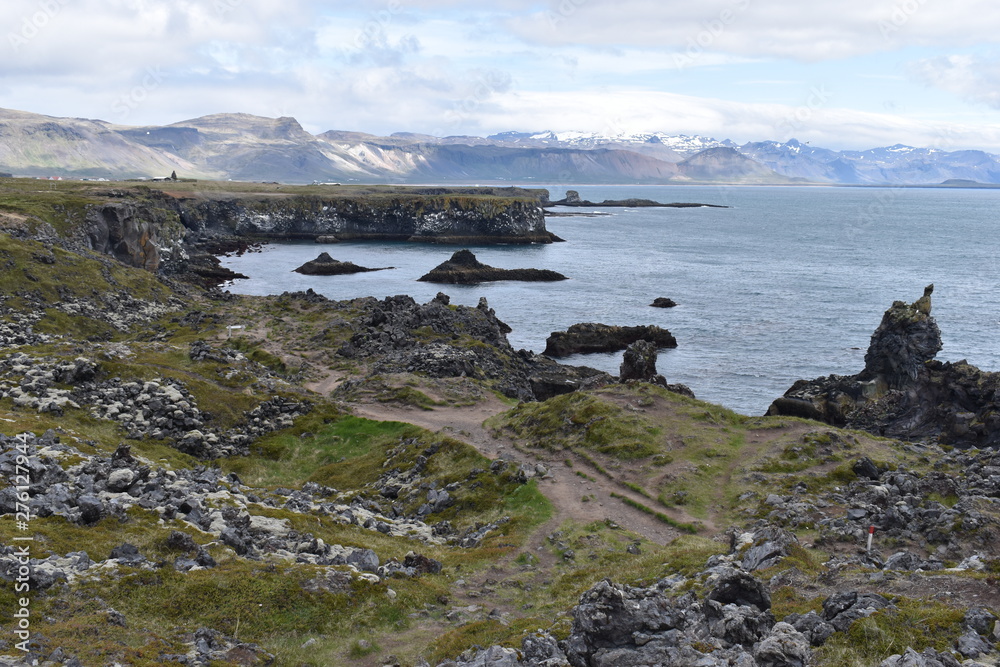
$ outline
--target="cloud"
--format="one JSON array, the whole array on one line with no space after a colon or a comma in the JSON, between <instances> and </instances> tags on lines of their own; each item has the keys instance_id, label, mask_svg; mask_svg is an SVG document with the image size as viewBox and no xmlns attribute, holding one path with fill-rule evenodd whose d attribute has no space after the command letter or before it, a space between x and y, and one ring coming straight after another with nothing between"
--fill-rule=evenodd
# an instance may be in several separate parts
<instances>
[{"instance_id":1,"label":"cloud","mask_svg":"<svg viewBox=\"0 0 1000 667\"><path fill-rule=\"evenodd\" d=\"M660 92L619 90L586 91L555 96L537 92L512 93L497 100L497 111L484 111L478 118L484 132L506 129L555 130L577 130L608 133L662 131L672 134L698 134L742 142L772 139L784 141L793 138L836 149L863 149L900 143L951 150L966 148L1000 149L1000 125L978 125L955 123L933 123L891 114L864 112L832 106L834 98L818 86L806 94L801 105L749 103ZM558 119L560 125L552 127L552 119Z\"/></svg>"},{"instance_id":2,"label":"cloud","mask_svg":"<svg viewBox=\"0 0 1000 667\"><path fill-rule=\"evenodd\" d=\"M899 71L867 66L862 54L921 46L928 57L911 67L911 79L975 102L1000 107L1000 73L986 56L934 56L936 45L990 43L1000 28L1000 17L985 0L957 0L946 5L925 0L853 0L812 4L782 0L546 0L499 0L484 10L457 0L364 0L354 4L299 0L6 0L0 7L0 106L64 116L85 116L130 124L162 124L227 110L270 116L296 116L310 132L344 129L384 133L407 131L441 134L482 134L511 129L662 131L705 134L742 140L797 137L840 147L846 139L856 147L900 142L933 146L940 132L920 119L835 108L838 98L815 93L809 82L825 81L861 103L879 94L858 72L880 77ZM955 144L1000 146L990 119L980 113L980 124L948 125ZM903 99L929 117L962 109L920 106L916 96ZM931 93L903 81L893 94ZM811 69L801 63L853 58Z\"/></svg>"},{"instance_id":3,"label":"cloud","mask_svg":"<svg viewBox=\"0 0 1000 667\"><path fill-rule=\"evenodd\" d=\"M936 3L925 0L841 0L837 2L810 3L786 0L708 0L696 3L671 0L550 0L546 9L513 16L508 23L512 31L531 43L599 46L611 44L658 48L671 51L695 48L750 57L784 58L807 62L840 59L913 45L963 45L993 41L1000 26L1000 16L988 0L954 0L948 3Z\"/></svg>"},{"instance_id":4,"label":"cloud","mask_svg":"<svg viewBox=\"0 0 1000 667\"><path fill-rule=\"evenodd\" d=\"M945 55L921 60L911 64L909 70L916 79L926 85L943 90L968 100L1000 109L1000 60L979 55Z\"/></svg>"}]
</instances>

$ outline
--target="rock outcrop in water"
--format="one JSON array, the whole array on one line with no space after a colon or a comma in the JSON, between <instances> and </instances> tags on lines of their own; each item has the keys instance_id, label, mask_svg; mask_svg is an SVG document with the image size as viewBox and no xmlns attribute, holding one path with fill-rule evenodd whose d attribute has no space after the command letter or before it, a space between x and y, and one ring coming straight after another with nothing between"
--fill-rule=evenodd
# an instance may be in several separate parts
<instances>
[{"instance_id":1,"label":"rock outcrop in water","mask_svg":"<svg viewBox=\"0 0 1000 667\"><path fill-rule=\"evenodd\" d=\"M809 381L800 380L770 406L767 414L797 416L820 420L834 425L863 429L876 434L912 440L931 439L957 447L1000 447L1000 373L982 371L964 361L953 363L933 359L942 346L940 329L931 314L932 285L926 288L923 296L911 305L897 300L887 312L872 337L865 359L865 369L853 376L828 376Z\"/></svg>"},{"instance_id":2,"label":"rock outcrop in water","mask_svg":"<svg viewBox=\"0 0 1000 667\"><path fill-rule=\"evenodd\" d=\"M560 200L550 202L550 205L573 207L625 207L629 208L652 207L687 208L709 207L714 208L729 208L729 206L686 202L663 203L652 200L640 198L631 198L620 200L604 200L598 203L582 199L576 190L568 190L565 197Z\"/></svg>"},{"instance_id":3,"label":"rock outcrop in water","mask_svg":"<svg viewBox=\"0 0 1000 667\"><path fill-rule=\"evenodd\" d=\"M471 251L466 249L455 252L450 259L418 279L418 281L453 284L477 284L482 282L503 281L539 281L546 282L566 280L566 276L554 271L539 269L505 269L492 267L481 263Z\"/></svg>"},{"instance_id":4,"label":"rock outcrop in water","mask_svg":"<svg viewBox=\"0 0 1000 667\"><path fill-rule=\"evenodd\" d=\"M641 326L620 326L595 323L579 323L570 326L565 332L552 332L546 341L545 355L556 357L565 357L573 354L617 351L624 350L633 343L639 340L645 340L652 343L658 348L670 348L677 347L677 341L669 331L655 325Z\"/></svg>"},{"instance_id":5,"label":"rock outcrop in water","mask_svg":"<svg viewBox=\"0 0 1000 667\"><path fill-rule=\"evenodd\" d=\"M333 259L328 253L323 252L315 259L308 262L293 270L295 272L306 275L341 275L352 274L362 272L371 272L393 268L394 267L371 268L359 266L351 262L344 262Z\"/></svg>"}]
</instances>

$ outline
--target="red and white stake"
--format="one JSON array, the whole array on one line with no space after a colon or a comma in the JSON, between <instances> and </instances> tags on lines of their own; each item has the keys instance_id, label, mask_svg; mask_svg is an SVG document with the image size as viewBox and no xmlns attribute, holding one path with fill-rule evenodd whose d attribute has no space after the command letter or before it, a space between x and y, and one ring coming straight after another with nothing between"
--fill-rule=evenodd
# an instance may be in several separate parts
<instances>
[{"instance_id":1,"label":"red and white stake","mask_svg":"<svg viewBox=\"0 0 1000 667\"><path fill-rule=\"evenodd\" d=\"M875 530L875 528L873 525L869 527L867 543L867 547L866 552L870 552L872 544L873 535Z\"/></svg>"}]
</instances>

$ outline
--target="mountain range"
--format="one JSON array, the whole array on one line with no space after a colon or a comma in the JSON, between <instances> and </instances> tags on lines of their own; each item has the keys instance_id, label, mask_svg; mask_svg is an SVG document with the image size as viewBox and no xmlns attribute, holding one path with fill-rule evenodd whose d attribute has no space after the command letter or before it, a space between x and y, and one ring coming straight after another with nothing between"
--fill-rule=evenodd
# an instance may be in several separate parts
<instances>
[{"instance_id":1,"label":"mountain range","mask_svg":"<svg viewBox=\"0 0 1000 667\"><path fill-rule=\"evenodd\" d=\"M1000 156L977 150L952 151L897 145L860 151L835 151L795 140L750 142L739 145L730 140L662 133L505 132L488 136L436 136L408 133L379 136L360 132L333 130L316 135L307 132L293 117L268 118L239 113L216 114L162 126L124 126L100 120L54 117L0 108L0 173L28 176L120 179L169 176L174 171L181 177L300 183L317 182L460 183L593 183L682 184L687 183L905 185L963 185L1000 183Z\"/></svg>"}]
</instances>

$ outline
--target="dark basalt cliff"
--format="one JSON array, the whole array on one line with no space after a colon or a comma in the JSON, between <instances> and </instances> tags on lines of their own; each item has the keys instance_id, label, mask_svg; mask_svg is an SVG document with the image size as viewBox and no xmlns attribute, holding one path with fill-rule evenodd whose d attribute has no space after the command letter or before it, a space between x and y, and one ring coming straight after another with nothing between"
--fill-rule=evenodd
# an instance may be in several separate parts
<instances>
[{"instance_id":1,"label":"dark basalt cliff","mask_svg":"<svg viewBox=\"0 0 1000 667\"><path fill-rule=\"evenodd\" d=\"M926 288L923 296L911 305L897 300L887 312L873 335L866 356L864 370L853 376L828 376L809 381L800 380L770 406L767 414L798 416L824 421L834 425L863 429L876 434L912 440L933 439L957 447L1000 447L1000 373L985 372L963 361L952 363L938 361L933 358L942 347L940 330L931 314L932 285Z\"/></svg>"},{"instance_id":2,"label":"dark basalt cliff","mask_svg":"<svg viewBox=\"0 0 1000 667\"><path fill-rule=\"evenodd\" d=\"M169 193L142 188L98 192L99 200L86 209L85 222L76 232L78 242L92 250L111 255L129 265L168 275L186 273L212 285L241 276L222 268L214 255L241 251L250 244L265 241L321 239L325 242L352 240L404 241L452 244L519 244L550 243L558 239L545 229L544 215L539 202L548 196L544 191L518 191L482 194L474 189L412 188L389 192L363 192L326 197L312 194L288 194L273 189L267 192L195 192L188 194Z\"/></svg>"}]
</instances>

